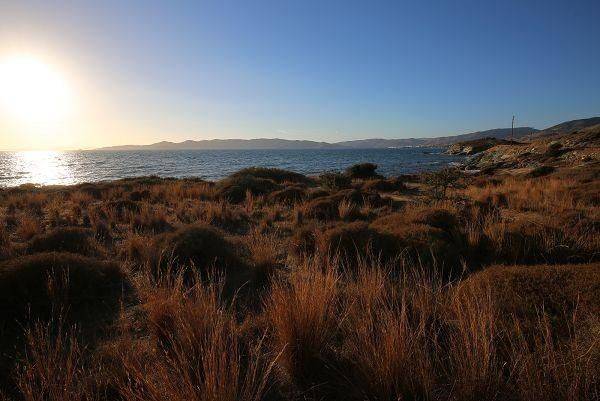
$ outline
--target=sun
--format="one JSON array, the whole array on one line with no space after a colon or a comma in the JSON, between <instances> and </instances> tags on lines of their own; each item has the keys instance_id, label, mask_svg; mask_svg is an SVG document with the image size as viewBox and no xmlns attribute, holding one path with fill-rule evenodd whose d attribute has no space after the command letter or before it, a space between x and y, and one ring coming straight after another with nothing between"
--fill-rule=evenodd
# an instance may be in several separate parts
<instances>
[{"instance_id":1,"label":"sun","mask_svg":"<svg viewBox=\"0 0 600 401\"><path fill-rule=\"evenodd\" d=\"M15 55L0 59L0 109L6 113L22 122L30 124L48 124L64 121L73 110L73 97L71 89L64 76L50 64L29 55Z\"/></svg>"}]
</instances>

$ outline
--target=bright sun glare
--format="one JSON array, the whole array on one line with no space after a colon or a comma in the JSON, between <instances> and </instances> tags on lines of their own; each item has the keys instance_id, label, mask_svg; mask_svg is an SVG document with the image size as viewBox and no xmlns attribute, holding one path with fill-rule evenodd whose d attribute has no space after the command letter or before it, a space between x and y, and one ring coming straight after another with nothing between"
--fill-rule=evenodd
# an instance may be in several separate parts
<instances>
[{"instance_id":1,"label":"bright sun glare","mask_svg":"<svg viewBox=\"0 0 600 401\"><path fill-rule=\"evenodd\" d=\"M0 59L0 107L8 114L25 123L32 124L43 124L61 122L71 113L73 106L72 93L67 81L59 72L50 65L34 57L26 55L17 55Z\"/></svg>"}]
</instances>

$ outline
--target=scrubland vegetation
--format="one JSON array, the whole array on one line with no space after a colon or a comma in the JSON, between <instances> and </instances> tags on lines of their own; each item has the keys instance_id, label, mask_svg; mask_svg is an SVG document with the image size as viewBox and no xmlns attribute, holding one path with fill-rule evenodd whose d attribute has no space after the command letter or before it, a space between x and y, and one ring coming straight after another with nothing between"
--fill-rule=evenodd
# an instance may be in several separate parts
<instances>
[{"instance_id":1,"label":"scrubland vegetation","mask_svg":"<svg viewBox=\"0 0 600 401\"><path fill-rule=\"evenodd\" d=\"M600 398L600 184L597 163L583 168L562 168L543 174L468 175L448 170L428 175L385 178L377 175L374 165L353 166L344 173L328 173L316 178L274 169L248 168L215 183L194 179L164 179L148 177L66 187L20 187L0 190L0 372L2 396L9 400L433 400L591 400Z\"/></svg>"}]
</instances>

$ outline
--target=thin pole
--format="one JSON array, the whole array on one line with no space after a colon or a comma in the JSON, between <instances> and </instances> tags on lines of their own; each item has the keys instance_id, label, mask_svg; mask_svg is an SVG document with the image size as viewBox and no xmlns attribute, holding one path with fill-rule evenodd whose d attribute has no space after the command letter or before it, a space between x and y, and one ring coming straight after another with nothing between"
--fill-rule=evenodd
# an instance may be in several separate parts
<instances>
[{"instance_id":1,"label":"thin pole","mask_svg":"<svg viewBox=\"0 0 600 401\"><path fill-rule=\"evenodd\" d=\"M513 114L512 118L511 131L511 141L515 140L514 139L514 125L515 117Z\"/></svg>"}]
</instances>

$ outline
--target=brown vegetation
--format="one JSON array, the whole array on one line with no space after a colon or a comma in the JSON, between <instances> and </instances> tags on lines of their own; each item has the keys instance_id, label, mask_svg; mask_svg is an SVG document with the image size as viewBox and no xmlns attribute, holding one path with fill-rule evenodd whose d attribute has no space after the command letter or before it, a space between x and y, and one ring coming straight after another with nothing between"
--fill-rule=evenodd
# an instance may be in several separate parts
<instances>
[{"instance_id":1,"label":"brown vegetation","mask_svg":"<svg viewBox=\"0 0 600 401\"><path fill-rule=\"evenodd\" d=\"M0 396L10 400L392 400L591 400L600 398L600 229L598 168L560 167L543 173L466 176L454 170L407 179L378 177L373 166L359 165L343 173L326 173L315 179L277 169L255 168L243 170L215 183L194 179L173 180L148 177L66 187L24 187L0 189Z\"/></svg>"}]
</instances>

